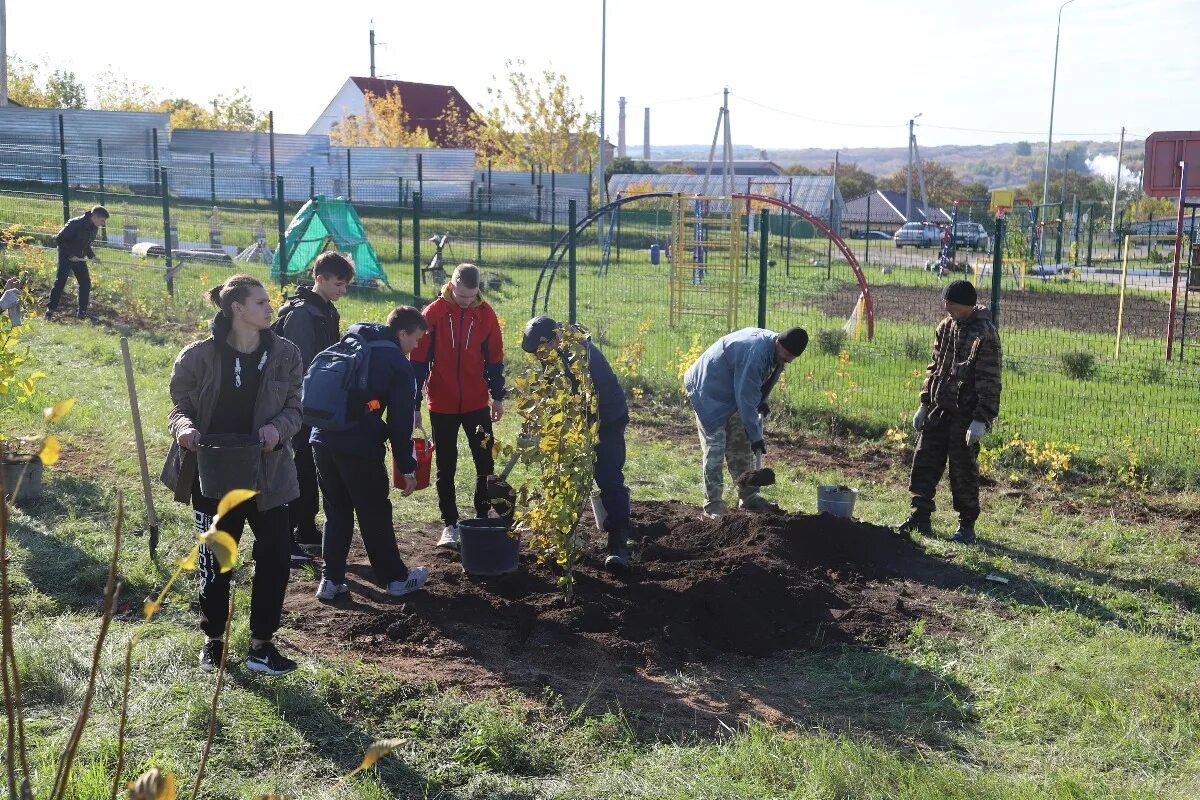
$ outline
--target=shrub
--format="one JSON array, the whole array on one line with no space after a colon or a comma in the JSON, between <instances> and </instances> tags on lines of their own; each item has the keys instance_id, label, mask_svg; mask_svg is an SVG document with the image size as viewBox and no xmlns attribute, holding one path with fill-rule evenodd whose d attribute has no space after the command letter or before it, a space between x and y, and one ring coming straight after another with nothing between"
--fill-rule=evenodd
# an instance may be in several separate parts
<instances>
[{"instance_id":1,"label":"shrub","mask_svg":"<svg viewBox=\"0 0 1200 800\"><path fill-rule=\"evenodd\" d=\"M1071 351L1061 355L1061 362L1064 373L1070 377L1080 380L1088 380L1094 376L1096 369L1095 356L1091 353L1084 351Z\"/></svg>"},{"instance_id":2,"label":"shrub","mask_svg":"<svg viewBox=\"0 0 1200 800\"><path fill-rule=\"evenodd\" d=\"M839 328L833 329L820 330L816 332L816 337L818 348L822 353L832 356L836 356L843 351L847 335L845 331Z\"/></svg>"},{"instance_id":3,"label":"shrub","mask_svg":"<svg viewBox=\"0 0 1200 800\"><path fill-rule=\"evenodd\" d=\"M1142 365L1140 372L1141 379L1144 383L1151 384L1160 384L1165 382L1167 377L1166 369L1162 364L1153 362Z\"/></svg>"},{"instance_id":4,"label":"shrub","mask_svg":"<svg viewBox=\"0 0 1200 800\"><path fill-rule=\"evenodd\" d=\"M906 337L904 341L904 353L907 359L917 361L925 360L930 356L930 349L927 342L911 337Z\"/></svg>"}]
</instances>

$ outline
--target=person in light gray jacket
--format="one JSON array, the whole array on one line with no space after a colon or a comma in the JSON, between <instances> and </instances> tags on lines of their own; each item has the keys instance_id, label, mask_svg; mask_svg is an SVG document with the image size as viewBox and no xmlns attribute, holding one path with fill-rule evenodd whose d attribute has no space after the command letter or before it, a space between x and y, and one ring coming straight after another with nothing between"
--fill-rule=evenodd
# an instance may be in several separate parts
<instances>
[{"instance_id":1,"label":"person in light gray jacket","mask_svg":"<svg viewBox=\"0 0 1200 800\"><path fill-rule=\"evenodd\" d=\"M780 334L760 328L745 328L731 333L716 341L687 370L684 380L685 391L695 412L702 449L705 498L704 513L705 518L718 518L728 510L723 498L723 460L734 478L754 467L754 455L766 453L762 421L769 412L767 398L786 365L805 350L809 337L803 328L793 327ZM755 511L776 510L777 506L759 495L757 487L738 485L739 508Z\"/></svg>"}]
</instances>

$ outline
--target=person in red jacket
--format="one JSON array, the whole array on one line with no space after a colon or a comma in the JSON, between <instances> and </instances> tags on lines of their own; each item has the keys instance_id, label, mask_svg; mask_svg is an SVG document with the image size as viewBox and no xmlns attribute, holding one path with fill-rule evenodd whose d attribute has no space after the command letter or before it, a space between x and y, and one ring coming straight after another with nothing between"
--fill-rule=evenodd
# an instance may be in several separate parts
<instances>
[{"instance_id":1,"label":"person in red jacket","mask_svg":"<svg viewBox=\"0 0 1200 800\"><path fill-rule=\"evenodd\" d=\"M476 516L486 518L489 508L486 480L495 470L490 447L484 444L491 439L492 423L501 420L505 394L501 329L495 312L480 294L480 271L474 264L459 264L438 298L422 310L429 332L410 356L419 386L426 389L437 467L436 485L440 511L445 527L437 546L456 550L459 545L458 519L459 515L455 491L459 429L465 430L476 471L476 485L473 500Z\"/></svg>"}]
</instances>

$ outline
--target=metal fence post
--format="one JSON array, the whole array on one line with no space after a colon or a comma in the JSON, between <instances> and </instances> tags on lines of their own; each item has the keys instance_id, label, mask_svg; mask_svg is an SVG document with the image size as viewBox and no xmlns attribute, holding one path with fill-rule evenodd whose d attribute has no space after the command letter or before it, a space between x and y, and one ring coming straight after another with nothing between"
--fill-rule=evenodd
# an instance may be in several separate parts
<instances>
[{"instance_id":1,"label":"metal fence post","mask_svg":"<svg viewBox=\"0 0 1200 800\"><path fill-rule=\"evenodd\" d=\"M866 226L864 230L865 249L864 258L864 264L869 264L869 260L871 224L871 216L870 212L871 206L871 195L873 192L867 195L866 202Z\"/></svg>"},{"instance_id":2,"label":"metal fence post","mask_svg":"<svg viewBox=\"0 0 1200 800\"><path fill-rule=\"evenodd\" d=\"M216 206L217 202L216 180L215 159L215 152L210 151L209 158L210 180L210 198L212 206Z\"/></svg>"},{"instance_id":3,"label":"metal fence post","mask_svg":"<svg viewBox=\"0 0 1200 800\"><path fill-rule=\"evenodd\" d=\"M421 286L421 256L420 227L422 204L421 192L413 192L412 200L413 285L413 292L414 302L417 307L421 306L420 300Z\"/></svg>"},{"instance_id":4,"label":"metal fence post","mask_svg":"<svg viewBox=\"0 0 1200 800\"><path fill-rule=\"evenodd\" d=\"M270 172L273 194L277 191L275 151L275 141L274 130L273 111L268 111L268 120Z\"/></svg>"},{"instance_id":5,"label":"metal fence post","mask_svg":"<svg viewBox=\"0 0 1200 800\"><path fill-rule=\"evenodd\" d=\"M159 186L162 206L164 233L164 254L166 270L166 287L169 295L173 297L174 293L173 278L173 252L171 240L171 222L168 177L166 168L159 167L156 173L156 182Z\"/></svg>"},{"instance_id":6,"label":"metal fence post","mask_svg":"<svg viewBox=\"0 0 1200 800\"><path fill-rule=\"evenodd\" d=\"M275 176L274 184L274 190L276 206L280 284L281 290L285 289L288 269L288 254L286 244L285 201L283 176Z\"/></svg>"},{"instance_id":7,"label":"metal fence post","mask_svg":"<svg viewBox=\"0 0 1200 800\"><path fill-rule=\"evenodd\" d=\"M417 169L418 191L423 197L423 157L421 153L417 153Z\"/></svg>"},{"instance_id":8,"label":"metal fence post","mask_svg":"<svg viewBox=\"0 0 1200 800\"><path fill-rule=\"evenodd\" d=\"M398 251L397 260L398 268L403 260L403 217L402 213L403 203L403 179L401 176L398 180L397 228L397 245Z\"/></svg>"},{"instance_id":9,"label":"metal fence post","mask_svg":"<svg viewBox=\"0 0 1200 800\"><path fill-rule=\"evenodd\" d=\"M347 184L347 193L346 197L348 202L352 202L352 173L351 152L348 147L346 150L346 162Z\"/></svg>"},{"instance_id":10,"label":"metal fence post","mask_svg":"<svg viewBox=\"0 0 1200 800\"><path fill-rule=\"evenodd\" d=\"M315 166L310 165L310 173L309 177L310 191L309 190L310 199L315 199L316 193Z\"/></svg>"},{"instance_id":11,"label":"metal fence post","mask_svg":"<svg viewBox=\"0 0 1200 800\"><path fill-rule=\"evenodd\" d=\"M1058 217L1057 233L1055 251L1055 264L1062 264L1062 250L1064 229L1065 225L1064 212L1064 203L1058 203Z\"/></svg>"},{"instance_id":12,"label":"metal fence post","mask_svg":"<svg viewBox=\"0 0 1200 800\"><path fill-rule=\"evenodd\" d=\"M1092 258L1093 260L1093 238L1095 226L1092 217L1094 209L1094 204L1089 207L1089 223L1087 231L1087 246L1086 267L1093 267Z\"/></svg>"},{"instance_id":13,"label":"metal fence post","mask_svg":"<svg viewBox=\"0 0 1200 800\"><path fill-rule=\"evenodd\" d=\"M58 127L59 141L60 157L65 156L65 143L64 120L64 114L58 114Z\"/></svg>"},{"instance_id":14,"label":"metal fence post","mask_svg":"<svg viewBox=\"0 0 1200 800\"><path fill-rule=\"evenodd\" d=\"M103 145L102 138L97 138L97 159L99 190L98 203L103 207L106 203L106 191L104 175L104 164ZM99 234L101 241L107 242L107 223L100 227Z\"/></svg>"},{"instance_id":15,"label":"metal fence post","mask_svg":"<svg viewBox=\"0 0 1200 800\"><path fill-rule=\"evenodd\" d=\"M1005 239L1006 220L1004 216L998 216L996 220L996 243L994 247L992 271L991 300L991 312L994 325L998 328L1000 324L999 320L1001 285L1001 279L1003 264L1003 248L1001 244Z\"/></svg>"},{"instance_id":16,"label":"metal fence post","mask_svg":"<svg viewBox=\"0 0 1200 800\"><path fill-rule=\"evenodd\" d=\"M577 320L577 259L576 248L577 244L576 229L577 210L576 199L569 199L568 210L568 319L569 324L575 324Z\"/></svg>"},{"instance_id":17,"label":"metal fence post","mask_svg":"<svg viewBox=\"0 0 1200 800\"><path fill-rule=\"evenodd\" d=\"M162 191L162 186L161 179L163 175L159 155L157 128L151 128L152 142L152 154L154 174L155 188L156 192L161 195Z\"/></svg>"},{"instance_id":18,"label":"metal fence post","mask_svg":"<svg viewBox=\"0 0 1200 800\"><path fill-rule=\"evenodd\" d=\"M477 227L477 251L475 263L480 264L482 260L482 223L483 219L482 202L482 187L477 189L476 215Z\"/></svg>"},{"instance_id":19,"label":"metal fence post","mask_svg":"<svg viewBox=\"0 0 1200 800\"><path fill-rule=\"evenodd\" d=\"M488 203L488 213L492 214L492 162L490 159L487 163L487 181Z\"/></svg>"},{"instance_id":20,"label":"metal fence post","mask_svg":"<svg viewBox=\"0 0 1200 800\"><path fill-rule=\"evenodd\" d=\"M70 206L68 168L67 157L64 155L60 155L61 190L62 212L64 225L70 219Z\"/></svg>"},{"instance_id":21,"label":"metal fence post","mask_svg":"<svg viewBox=\"0 0 1200 800\"><path fill-rule=\"evenodd\" d=\"M758 300L758 328L766 328L767 316L768 255L769 241L769 209L763 208L760 213L759 263Z\"/></svg>"}]
</instances>

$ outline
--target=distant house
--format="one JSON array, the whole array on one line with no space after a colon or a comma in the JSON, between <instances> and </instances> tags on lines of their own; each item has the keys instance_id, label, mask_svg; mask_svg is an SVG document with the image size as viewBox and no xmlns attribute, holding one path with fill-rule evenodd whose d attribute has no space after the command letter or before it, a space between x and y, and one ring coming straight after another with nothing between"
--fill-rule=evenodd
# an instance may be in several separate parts
<instances>
[{"instance_id":1,"label":"distant house","mask_svg":"<svg viewBox=\"0 0 1200 800\"><path fill-rule=\"evenodd\" d=\"M748 184L753 194L767 195L790 202L837 229L843 222L844 201L832 176L790 176L768 181L743 177L738 174L736 192L745 192ZM609 197L652 192L666 192L690 195L716 195L721 191L720 178L686 174L614 174L608 181ZM727 210L727 202L714 201L713 208ZM771 213L780 213L776 207Z\"/></svg>"},{"instance_id":2,"label":"distant house","mask_svg":"<svg viewBox=\"0 0 1200 800\"><path fill-rule=\"evenodd\" d=\"M736 160L732 163L735 176L742 177L778 176L783 175L783 170L779 165L767 160ZM681 174L705 175L708 169L708 160L679 160L651 160L643 162L660 171L665 167L684 170ZM723 175L723 165L720 160L714 159L712 166L712 175Z\"/></svg>"},{"instance_id":3,"label":"distant house","mask_svg":"<svg viewBox=\"0 0 1200 800\"><path fill-rule=\"evenodd\" d=\"M917 222L926 221L938 224L950 223L951 218L943 208L930 206L927 218L920 198L913 197L911 203L911 220L905 217L906 193L880 189L846 202L843 223L846 228L856 233L868 230L879 230L889 233L893 233L906 222L912 221Z\"/></svg>"},{"instance_id":4,"label":"distant house","mask_svg":"<svg viewBox=\"0 0 1200 800\"><path fill-rule=\"evenodd\" d=\"M436 145L445 147L441 119L452 100L464 117L474 113L474 109L454 86L418 83L377 78L349 77L307 132L311 134L328 135L336 124L349 114L360 115L366 112L366 97L368 93L380 97L388 96L394 90L399 92L403 107L409 118L409 129L424 128Z\"/></svg>"}]
</instances>

